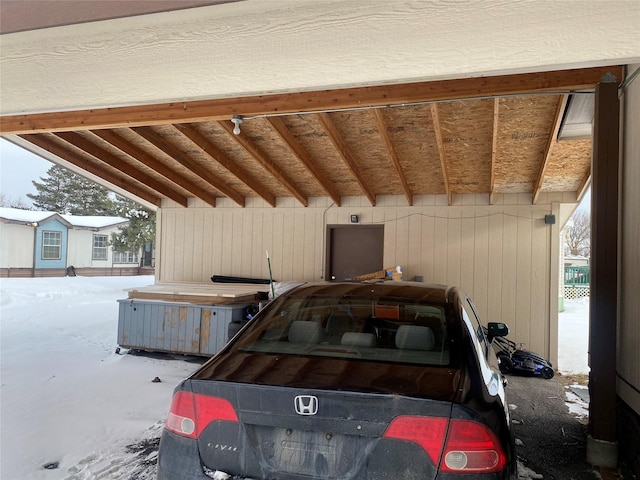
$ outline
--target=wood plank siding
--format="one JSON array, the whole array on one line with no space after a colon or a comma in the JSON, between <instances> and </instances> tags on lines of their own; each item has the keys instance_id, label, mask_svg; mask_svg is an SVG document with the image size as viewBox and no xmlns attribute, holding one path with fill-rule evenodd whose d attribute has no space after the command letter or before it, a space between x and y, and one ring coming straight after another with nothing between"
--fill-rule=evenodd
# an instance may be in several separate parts
<instances>
[{"instance_id":1,"label":"wood plank siding","mask_svg":"<svg viewBox=\"0 0 640 480\"><path fill-rule=\"evenodd\" d=\"M637 292L640 285L640 230L638 208L640 204L640 135L636 134L640 131L640 82L637 77L635 82L630 83L621 96L623 121L627 131L636 133L624 135L622 156L623 158L621 188L622 201L621 222L620 308L618 330L618 355L617 360L618 382L618 395L640 415L640 339L640 297ZM640 68L640 64L629 66L629 72Z\"/></svg>"},{"instance_id":2,"label":"wood plank siding","mask_svg":"<svg viewBox=\"0 0 640 480\"><path fill-rule=\"evenodd\" d=\"M344 198L341 207L334 206L328 197L311 198L307 208L298 207L294 199L279 199L275 209L260 200L251 201L244 209L223 198L214 209L201 202L186 209L166 203L160 210L159 230L163 245L156 270L158 282L207 282L213 274L260 278L270 278L265 251L270 254L273 276L276 281L310 281L324 279L327 225L349 224L350 214L358 214L361 224L384 224L384 267L401 265L406 280L422 275L425 282L458 285L472 296L484 321L503 321L511 327L510 337L555 360L556 352L550 352L548 345L557 343L557 299L557 291L550 292L549 286L557 276L558 263L551 253L559 237L556 226L543 223L545 214L558 214L559 203L572 200L561 194L542 194L545 201L537 205L531 205L531 195L495 195L493 206L488 204L488 195L455 195L451 206L447 206L447 195L415 197L413 206L407 206L404 196L377 196L377 207L372 207L365 196Z\"/></svg>"}]
</instances>

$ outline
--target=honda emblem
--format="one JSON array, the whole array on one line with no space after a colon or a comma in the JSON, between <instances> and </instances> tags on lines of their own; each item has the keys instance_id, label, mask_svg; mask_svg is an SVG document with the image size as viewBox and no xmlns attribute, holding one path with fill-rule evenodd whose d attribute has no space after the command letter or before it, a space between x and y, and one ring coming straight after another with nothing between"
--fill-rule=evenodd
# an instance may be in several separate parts
<instances>
[{"instance_id":1,"label":"honda emblem","mask_svg":"<svg viewBox=\"0 0 640 480\"><path fill-rule=\"evenodd\" d=\"M318 401L317 397L310 395L300 395L295 397L294 402L295 410L299 415L303 415L307 416L312 415L316 415L318 410Z\"/></svg>"}]
</instances>

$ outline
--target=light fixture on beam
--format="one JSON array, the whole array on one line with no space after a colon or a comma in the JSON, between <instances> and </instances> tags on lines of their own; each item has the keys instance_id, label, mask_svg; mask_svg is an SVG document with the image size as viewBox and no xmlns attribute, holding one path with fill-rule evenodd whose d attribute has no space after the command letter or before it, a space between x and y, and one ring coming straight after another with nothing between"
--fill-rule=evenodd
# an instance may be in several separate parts
<instances>
[{"instance_id":1,"label":"light fixture on beam","mask_svg":"<svg viewBox=\"0 0 640 480\"><path fill-rule=\"evenodd\" d=\"M243 117L240 115L235 115L234 114L230 121L234 124L233 134L238 135L241 133L240 126L243 122Z\"/></svg>"}]
</instances>

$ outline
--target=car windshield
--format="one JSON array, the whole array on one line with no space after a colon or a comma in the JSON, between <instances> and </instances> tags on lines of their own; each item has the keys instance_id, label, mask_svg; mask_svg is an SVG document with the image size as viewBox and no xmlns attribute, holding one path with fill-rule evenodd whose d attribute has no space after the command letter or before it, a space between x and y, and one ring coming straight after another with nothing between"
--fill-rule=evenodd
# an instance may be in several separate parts
<instances>
[{"instance_id":1,"label":"car windshield","mask_svg":"<svg viewBox=\"0 0 640 480\"><path fill-rule=\"evenodd\" d=\"M444 304L415 296L404 297L376 294L371 290L365 295L351 292L347 295L323 295L314 290L302 289L275 300L235 344L234 350L249 353L328 357L377 362L440 366L451 366L450 335Z\"/></svg>"}]
</instances>

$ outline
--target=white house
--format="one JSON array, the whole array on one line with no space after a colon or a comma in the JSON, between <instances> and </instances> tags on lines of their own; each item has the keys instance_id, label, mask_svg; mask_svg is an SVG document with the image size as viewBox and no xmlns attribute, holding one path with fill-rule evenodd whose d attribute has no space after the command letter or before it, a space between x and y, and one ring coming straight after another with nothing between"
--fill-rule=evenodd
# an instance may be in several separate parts
<instances>
[{"instance_id":1,"label":"white house","mask_svg":"<svg viewBox=\"0 0 640 480\"><path fill-rule=\"evenodd\" d=\"M128 224L128 220L120 217L106 216L85 216L63 215L54 212L42 211L31 211L12 208L0 208L0 276L58 276L67 274L102 275L138 274L139 253L116 253L109 245L111 233L117 232L119 228Z\"/></svg>"}]
</instances>

